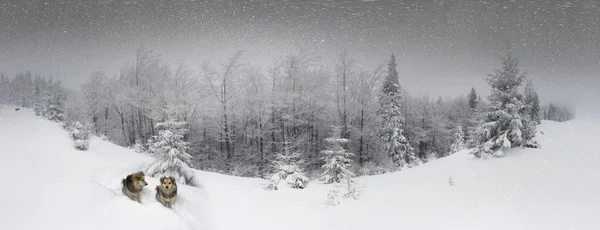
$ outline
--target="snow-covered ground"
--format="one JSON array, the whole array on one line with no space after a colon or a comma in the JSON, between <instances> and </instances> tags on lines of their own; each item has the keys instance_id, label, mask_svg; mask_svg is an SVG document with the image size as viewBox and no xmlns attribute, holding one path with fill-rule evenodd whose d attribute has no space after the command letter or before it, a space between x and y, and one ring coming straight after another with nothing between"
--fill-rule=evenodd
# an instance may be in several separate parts
<instances>
[{"instance_id":1,"label":"snow-covered ground","mask_svg":"<svg viewBox=\"0 0 600 230\"><path fill-rule=\"evenodd\" d=\"M539 130L545 133L538 137L543 149L510 150L504 158L477 160L463 152L403 172L358 178L365 188L358 200L347 199L337 206L327 207L323 204L330 186L313 182L304 190L267 191L262 189L263 180L228 176L210 172L196 171L202 185L199 189L180 185L180 200L171 211L163 207L153 199L153 189L158 182L156 178L147 178L149 185L145 190L143 204L134 203L121 195L119 184L121 178L140 169L150 161L149 157L98 139L92 139L90 151L77 151L59 124L34 116L32 110L26 109L16 112L12 106L0 106L0 175L4 175L0 197L0 229L145 229L217 229L221 230L250 229L312 229L394 229L503 229L600 229L600 223L595 217L600 211L600 159L596 146L600 139L600 125L590 120L578 120L562 123L544 121Z\"/></svg>"}]
</instances>

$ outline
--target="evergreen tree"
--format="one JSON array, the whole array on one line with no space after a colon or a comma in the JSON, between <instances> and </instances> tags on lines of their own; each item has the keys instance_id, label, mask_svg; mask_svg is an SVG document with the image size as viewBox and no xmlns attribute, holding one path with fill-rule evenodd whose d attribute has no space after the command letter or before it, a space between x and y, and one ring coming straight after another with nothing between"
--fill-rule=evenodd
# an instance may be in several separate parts
<instances>
[{"instance_id":1,"label":"evergreen tree","mask_svg":"<svg viewBox=\"0 0 600 230\"><path fill-rule=\"evenodd\" d=\"M47 87L49 88L45 92L45 99L42 106L43 110L42 115L48 119L54 121L63 121L64 119L65 108L64 107L65 96L60 81L53 81L50 77Z\"/></svg>"},{"instance_id":2,"label":"evergreen tree","mask_svg":"<svg viewBox=\"0 0 600 230\"><path fill-rule=\"evenodd\" d=\"M539 99L535 90L533 84L531 80L528 80L525 86L524 92L526 105L528 106L530 119L537 124L540 124L541 120L540 114L540 110Z\"/></svg>"},{"instance_id":3,"label":"evergreen tree","mask_svg":"<svg viewBox=\"0 0 600 230\"><path fill-rule=\"evenodd\" d=\"M463 130L462 126L459 125L455 127L454 138L453 142L450 147L449 152L451 154L455 153L462 150L466 148L465 140L464 137Z\"/></svg>"},{"instance_id":4,"label":"evergreen tree","mask_svg":"<svg viewBox=\"0 0 600 230\"><path fill-rule=\"evenodd\" d=\"M35 84L34 89L34 96L33 94L34 100L33 109L35 113L36 116L41 116L43 111L45 110L44 105L44 97L41 95L45 95L46 83L47 82L38 75L35 79L34 84Z\"/></svg>"},{"instance_id":5,"label":"evergreen tree","mask_svg":"<svg viewBox=\"0 0 600 230\"><path fill-rule=\"evenodd\" d=\"M475 90L473 86L471 90L467 96L468 100L468 108L471 110L467 112L467 115L464 123L465 125L464 127L466 131L465 134L465 145L470 148L474 147L478 142L478 138L476 134L477 130L477 126L481 121L481 116L482 118L481 112L478 108L481 101L481 96Z\"/></svg>"},{"instance_id":6,"label":"evergreen tree","mask_svg":"<svg viewBox=\"0 0 600 230\"><path fill-rule=\"evenodd\" d=\"M340 127L333 127L332 136L325 139L329 146L328 145L327 149L322 151L323 159L326 163L322 166L325 170L323 173L323 180L327 183L339 183L344 181L344 179L348 179L354 177L354 173L350 170L352 167L352 162L351 158L355 155L349 152L345 149L342 146L348 143L348 139L341 138L340 133L341 132Z\"/></svg>"},{"instance_id":7,"label":"evergreen tree","mask_svg":"<svg viewBox=\"0 0 600 230\"><path fill-rule=\"evenodd\" d=\"M190 161L192 157L188 153L190 149L190 143L185 141L184 140L184 136L190 131L187 129L188 123L175 120L172 115L163 122L157 123L156 127L159 131L157 137L154 137L149 140L150 146L150 153L157 159L146 169L146 174L153 177L164 176L172 176L176 178L177 182L188 185L196 186L195 175L190 167L191 165Z\"/></svg>"},{"instance_id":8,"label":"evergreen tree","mask_svg":"<svg viewBox=\"0 0 600 230\"><path fill-rule=\"evenodd\" d=\"M274 159L273 165L275 169L275 173L271 177L267 186L267 188L277 190L286 187L304 189L309 182L309 180L303 172L299 165L301 162L301 153L296 151L292 151L289 142L284 142L284 146L282 152L276 154Z\"/></svg>"},{"instance_id":9,"label":"evergreen tree","mask_svg":"<svg viewBox=\"0 0 600 230\"><path fill-rule=\"evenodd\" d=\"M469 127L467 129L466 136L466 147L471 148L475 148L480 142L482 138L482 134L481 125L483 122L485 116L485 112L475 112L472 116L468 121L468 123Z\"/></svg>"},{"instance_id":10,"label":"evergreen tree","mask_svg":"<svg viewBox=\"0 0 600 230\"><path fill-rule=\"evenodd\" d=\"M402 101L401 88L399 84L398 74L396 70L396 61L394 56L392 53L388 66L388 72L385 78L382 89L382 93L379 99L380 109L376 112L382 119L382 128L378 136L384 141L384 148L388 156L390 156L394 164L399 167L402 168L407 166L410 167L419 163L413 149L404 135L402 125L404 121L402 114Z\"/></svg>"},{"instance_id":11,"label":"evergreen tree","mask_svg":"<svg viewBox=\"0 0 600 230\"><path fill-rule=\"evenodd\" d=\"M477 131L479 142L478 147L471 153L478 157L486 157L491 154L498 156L503 156L502 148L525 147L538 147L536 142L532 139L535 137L535 123L530 120L528 116L528 111L524 96L519 89L526 77L525 73L521 73L518 66L519 60L508 51L506 55L501 58L501 69L497 69L491 74L487 80L492 89L491 94L488 98L491 103L491 108L485 113L483 122Z\"/></svg>"},{"instance_id":12,"label":"evergreen tree","mask_svg":"<svg viewBox=\"0 0 600 230\"><path fill-rule=\"evenodd\" d=\"M468 104L471 109L476 109L477 107L478 102L479 102L477 93L476 92L473 86L472 88L468 95Z\"/></svg>"},{"instance_id":13,"label":"evergreen tree","mask_svg":"<svg viewBox=\"0 0 600 230\"><path fill-rule=\"evenodd\" d=\"M551 120L558 121L557 116L558 118L557 113L558 115L556 107L551 103L550 104L547 110L547 120Z\"/></svg>"},{"instance_id":14,"label":"evergreen tree","mask_svg":"<svg viewBox=\"0 0 600 230\"><path fill-rule=\"evenodd\" d=\"M532 80L530 79L528 79L524 87L524 93L526 102L530 102L535 91L533 85Z\"/></svg>"},{"instance_id":15,"label":"evergreen tree","mask_svg":"<svg viewBox=\"0 0 600 230\"><path fill-rule=\"evenodd\" d=\"M532 120L536 122L536 124L541 124L541 111L539 98L537 92L534 92L533 98L532 101L531 108Z\"/></svg>"}]
</instances>

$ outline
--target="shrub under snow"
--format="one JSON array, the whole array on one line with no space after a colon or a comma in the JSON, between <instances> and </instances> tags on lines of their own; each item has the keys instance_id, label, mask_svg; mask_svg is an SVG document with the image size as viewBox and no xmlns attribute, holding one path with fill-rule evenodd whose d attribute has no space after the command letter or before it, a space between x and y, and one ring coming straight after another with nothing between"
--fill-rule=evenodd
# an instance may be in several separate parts
<instances>
[{"instance_id":1,"label":"shrub under snow","mask_svg":"<svg viewBox=\"0 0 600 230\"><path fill-rule=\"evenodd\" d=\"M136 142L133 147L133 150L138 153L141 153L146 152L145 146L140 142L142 141L138 139L138 140L134 141Z\"/></svg>"},{"instance_id":2,"label":"shrub under snow","mask_svg":"<svg viewBox=\"0 0 600 230\"><path fill-rule=\"evenodd\" d=\"M67 122L63 124L63 128L69 132L69 136L73 139L74 143L74 147L79 150L87 150L89 149L90 141L89 142L90 135L90 131L88 127L86 127L79 122L67 121L69 122Z\"/></svg>"},{"instance_id":3,"label":"shrub under snow","mask_svg":"<svg viewBox=\"0 0 600 230\"><path fill-rule=\"evenodd\" d=\"M291 151L288 142L283 145L285 146L282 152L275 155L274 168L275 166L275 173L271 177L267 185L267 189L272 189L276 190L287 187L292 188L297 188L302 189L306 187L309 182L308 177L304 174L302 170L299 166L301 153L297 152Z\"/></svg>"}]
</instances>

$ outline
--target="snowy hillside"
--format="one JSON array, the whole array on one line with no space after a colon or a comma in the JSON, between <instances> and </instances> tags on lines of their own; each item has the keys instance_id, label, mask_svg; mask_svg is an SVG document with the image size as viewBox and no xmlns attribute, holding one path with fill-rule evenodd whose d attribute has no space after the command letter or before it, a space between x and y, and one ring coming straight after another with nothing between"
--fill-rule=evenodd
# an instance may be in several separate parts
<instances>
[{"instance_id":1,"label":"snowy hillside","mask_svg":"<svg viewBox=\"0 0 600 230\"><path fill-rule=\"evenodd\" d=\"M3 188L0 192L0 222L3 229L170 229L262 229L462 229L598 229L595 213L600 213L600 176L597 172L600 161L594 144L600 139L598 124L576 120L564 123L544 122L539 128L544 134L537 137L543 149L512 150L504 158L483 160L472 159L465 151L404 172L358 178L365 187L359 200L344 200L335 207L326 207L323 203L331 186L313 182L304 190L267 191L262 189L263 180L234 177L213 173L198 171L197 176L202 185L199 189L180 185L180 200L171 212L153 200L153 188L158 182L156 178L147 178L149 184L145 191L142 205L132 202L120 194L119 180L148 163L149 157L98 139L93 139L89 151L77 151L59 124L34 116L32 110L26 109L16 112L11 105L0 108L0 172L4 175Z\"/></svg>"},{"instance_id":2,"label":"snowy hillside","mask_svg":"<svg viewBox=\"0 0 600 230\"><path fill-rule=\"evenodd\" d=\"M120 193L120 180L133 171L138 170L146 158L135 153L103 141L94 139L90 151L84 152L75 150L71 141L59 124L34 116L32 110L26 109L16 112L10 107L0 109L0 153L3 159L0 163L0 168L5 187L0 194L0 220L3 229L182 229L209 229L209 218L205 216L207 197L203 190L181 186L180 192L184 199L173 212L165 208L154 200L153 188L158 184L158 179L146 178L149 184L145 190L142 205L132 202Z\"/></svg>"}]
</instances>

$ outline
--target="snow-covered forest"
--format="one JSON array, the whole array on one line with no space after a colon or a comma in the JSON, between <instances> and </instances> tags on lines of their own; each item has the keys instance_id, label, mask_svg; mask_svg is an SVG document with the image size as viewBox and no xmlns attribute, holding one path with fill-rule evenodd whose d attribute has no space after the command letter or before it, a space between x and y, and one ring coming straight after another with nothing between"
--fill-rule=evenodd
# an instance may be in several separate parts
<instances>
[{"instance_id":1,"label":"snow-covered forest","mask_svg":"<svg viewBox=\"0 0 600 230\"><path fill-rule=\"evenodd\" d=\"M3 0L0 5L0 174L5 176L0 196L0 229L125 230L363 230L520 229L535 230L598 230L596 213L600 213L600 162L595 144L599 139L600 115L600 0L551 1L479 0L284 0Z\"/></svg>"},{"instance_id":2,"label":"snow-covered forest","mask_svg":"<svg viewBox=\"0 0 600 230\"><path fill-rule=\"evenodd\" d=\"M518 57L500 54L497 70L490 70L490 76L484 76L492 89L492 95L482 95L478 93L481 89L472 88L456 98L433 98L427 95L413 95L410 88L404 88L394 55L380 58L382 65L376 69L359 69L351 53L341 52L334 66L326 66L317 57L304 54L294 54L277 59L265 70L241 61L244 53L238 52L222 63L204 63L199 72L181 64L175 68L165 64L153 50L140 46L131 64L123 64L119 75L110 76L100 71L91 73L86 83L75 89L64 88L56 76L44 73L21 72L14 76L0 75L0 102L34 108L36 114L57 121L80 122L89 131L116 144L151 154L155 152L161 135L160 124L176 122L181 130L182 153L186 159L180 159L194 168L243 176L268 178L279 169L274 163L284 154L293 154L301 160L295 168L301 168L310 177L320 177L323 171L324 155L333 126L339 127L339 138L348 140L339 144L347 151L353 175L374 175L415 166L446 156L465 148L491 144L484 152L492 151L495 147L505 145L497 140L508 141L514 145L529 143L526 130L534 129L541 119L567 121L574 117L573 109L562 107L538 97L532 81L518 71Z\"/></svg>"}]
</instances>

